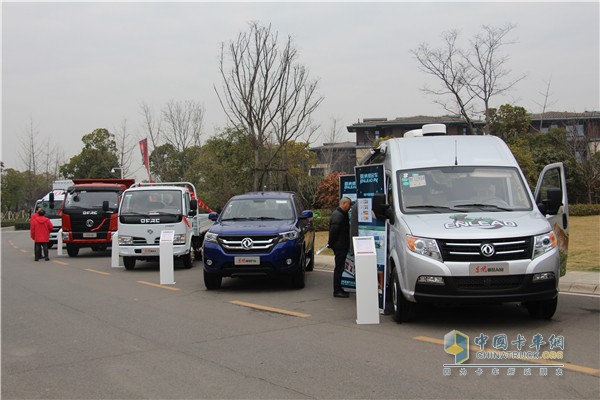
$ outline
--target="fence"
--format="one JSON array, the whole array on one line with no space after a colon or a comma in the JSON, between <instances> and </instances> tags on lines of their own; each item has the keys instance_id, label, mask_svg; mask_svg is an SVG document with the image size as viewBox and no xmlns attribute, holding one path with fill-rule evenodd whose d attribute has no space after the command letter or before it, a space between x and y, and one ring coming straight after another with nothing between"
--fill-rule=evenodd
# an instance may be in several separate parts
<instances>
[{"instance_id":1,"label":"fence","mask_svg":"<svg viewBox=\"0 0 600 400\"><path fill-rule=\"evenodd\" d=\"M27 210L22 210L20 211L10 211L0 212L0 220L4 221L7 220L24 220L28 221L30 218L30 212Z\"/></svg>"}]
</instances>

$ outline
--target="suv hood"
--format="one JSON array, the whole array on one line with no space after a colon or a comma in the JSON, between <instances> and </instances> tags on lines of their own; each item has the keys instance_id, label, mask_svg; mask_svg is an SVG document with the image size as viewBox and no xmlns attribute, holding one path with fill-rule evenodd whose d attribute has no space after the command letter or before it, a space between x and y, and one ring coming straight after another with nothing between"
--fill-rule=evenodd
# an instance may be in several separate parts
<instances>
[{"instance_id":1,"label":"suv hood","mask_svg":"<svg viewBox=\"0 0 600 400\"><path fill-rule=\"evenodd\" d=\"M249 221L233 221L217 222L209 228L209 232L221 235L275 235L282 232L290 231L295 229L295 225L294 221L282 221L278 220L272 221L265 220L255 221L247 220Z\"/></svg>"},{"instance_id":2,"label":"suv hood","mask_svg":"<svg viewBox=\"0 0 600 400\"><path fill-rule=\"evenodd\" d=\"M408 226L408 231L415 236L434 238L453 238L457 239L482 238L496 238L532 236L542 234L551 230L551 226L544 216L537 211L513 212L476 212L454 213L434 214L402 215L402 219Z\"/></svg>"}]
</instances>

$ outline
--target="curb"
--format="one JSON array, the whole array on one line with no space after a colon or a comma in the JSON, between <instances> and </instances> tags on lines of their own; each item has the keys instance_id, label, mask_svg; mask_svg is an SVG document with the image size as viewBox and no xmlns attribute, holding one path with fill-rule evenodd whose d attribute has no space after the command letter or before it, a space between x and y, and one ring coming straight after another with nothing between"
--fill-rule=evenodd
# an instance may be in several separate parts
<instances>
[{"instance_id":1,"label":"curb","mask_svg":"<svg viewBox=\"0 0 600 400\"><path fill-rule=\"evenodd\" d=\"M600 285L597 285L585 283L568 283L570 282L562 283L559 282L559 288L560 292L578 293L587 294L600 295Z\"/></svg>"}]
</instances>

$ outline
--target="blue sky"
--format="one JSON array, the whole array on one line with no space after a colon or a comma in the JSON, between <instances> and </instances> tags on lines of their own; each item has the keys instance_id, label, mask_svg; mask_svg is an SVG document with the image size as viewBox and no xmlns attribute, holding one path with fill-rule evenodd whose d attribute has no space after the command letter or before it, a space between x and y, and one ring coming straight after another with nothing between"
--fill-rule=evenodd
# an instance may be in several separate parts
<instances>
[{"instance_id":1,"label":"blue sky","mask_svg":"<svg viewBox=\"0 0 600 400\"><path fill-rule=\"evenodd\" d=\"M527 72L528 76L507 96L493 100L495 106L507 103L523 106L531 112L540 112L547 83L551 81L549 102L553 111L599 111L599 2L502 2L397 2L375 3L342 2L324 3L311 2L219 3L192 2L182 3L156 2L91 3L83 2L41 3L2 2L2 159L6 166L22 170L19 136L25 134L32 120L40 138L50 138L60 143L66 160L81 151L81 137L97 128L106 128L113 132L127 119L128 130L137 139L144 137L139 103L145 102L157 111L169 101L196 100L205 106L204 140L227 124L213 87L220 87L218 64L220 43L232 40L253 20L272 25L282 36L291 35L299 52L299 61L309 69L311 78L319 79L319 92L325 99L313 119L324 131L330 128L331 118L337 118L343 127L370 117L404 117L416 115L444 115L445 111L420 90L425 84L434 85L435 81L420 71L409 51L423 42L441 46L440 34L448 29L460 29L463 41L471 38L484 24L498 26L508 23L517 25L510 37L515 43L503 48L514 76ZM354 140L345 130L340 140ZM320 144L324 136L314 142Z\"/></svg>"}]
</instances>

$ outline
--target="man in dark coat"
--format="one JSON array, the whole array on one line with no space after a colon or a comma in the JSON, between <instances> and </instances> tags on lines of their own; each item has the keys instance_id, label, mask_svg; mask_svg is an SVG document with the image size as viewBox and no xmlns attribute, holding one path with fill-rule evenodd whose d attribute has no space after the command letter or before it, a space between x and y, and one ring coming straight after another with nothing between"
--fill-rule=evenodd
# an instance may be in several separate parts
<instances>
[{"instance_id":1,"label":"man in dark coat","mask_svg":"<svg viewBox=\"0 0 600 400\"><path fill-rule=\"evenodd\" d=\"M331 215L329 227L328 247L334 251L335 259L335 266L333 280L334 297L349 297L348 293L342 289L341 282L347 254L350 248L350 228L348 212L351 206L351 200L344 196L340 201L338 206Z\"/></svg>"}]
</instances>

